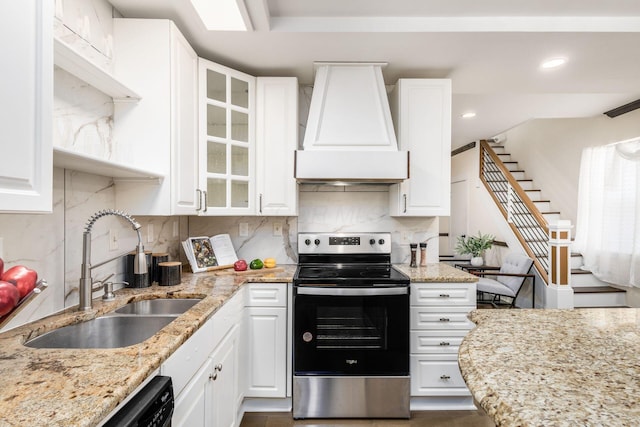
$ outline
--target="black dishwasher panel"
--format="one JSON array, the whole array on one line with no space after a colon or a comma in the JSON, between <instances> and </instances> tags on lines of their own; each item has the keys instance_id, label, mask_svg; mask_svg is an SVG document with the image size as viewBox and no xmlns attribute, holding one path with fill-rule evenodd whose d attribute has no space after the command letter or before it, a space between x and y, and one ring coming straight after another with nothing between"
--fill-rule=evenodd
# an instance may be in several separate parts
<instances>
[{"instance_id":1,"label":"black dishwasher panel","mask_svg":"<svg viewBox=\"0 0 640 427\"><path fill-rule=\"evenodd\" d=\"M108 421L104 425L104 427L167 427L171 426L171 420L174 409L174 398L171 377L165 376L156 376L130 400Z\"/></svg>"}]
</instances>

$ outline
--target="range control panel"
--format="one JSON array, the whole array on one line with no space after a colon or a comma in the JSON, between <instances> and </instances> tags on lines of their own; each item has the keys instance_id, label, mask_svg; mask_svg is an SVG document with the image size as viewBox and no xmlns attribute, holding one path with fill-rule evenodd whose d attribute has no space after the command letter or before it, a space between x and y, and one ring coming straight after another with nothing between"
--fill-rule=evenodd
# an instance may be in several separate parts
<instances>
[{"instance_id":1,"label":"range control panel","mask_svg":"<svg viewBox=\"0 0 640 427\"><path fill-rule=\"evenodd\" d=\"M386 233L298 233L298 252L302 254L365 254L369 253L384 254L391 254L391 233Z\"/></svg>"}]
</instances>

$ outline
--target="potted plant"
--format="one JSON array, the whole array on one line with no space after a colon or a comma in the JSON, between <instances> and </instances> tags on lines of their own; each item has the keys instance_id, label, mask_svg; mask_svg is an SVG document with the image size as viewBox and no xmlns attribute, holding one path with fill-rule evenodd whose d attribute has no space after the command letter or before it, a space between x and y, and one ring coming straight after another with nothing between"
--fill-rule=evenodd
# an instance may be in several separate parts
<instances>
[{"instance_id":1,"label":"potted plant","mask_svg":"<svg viewBox=\"0 0 640 427\"><path fill-rule=\"evenodd\" d=\"M493 235L485 234L478 232L478 236L471 236L467 237L464 235L458 237L457 244L455 248L456 252L461 255L470 254L471 258L470 263L474 266L479 266L484 264L483 258L484 252L492 247L494 237Z\"/></svg>"}]
</instances>

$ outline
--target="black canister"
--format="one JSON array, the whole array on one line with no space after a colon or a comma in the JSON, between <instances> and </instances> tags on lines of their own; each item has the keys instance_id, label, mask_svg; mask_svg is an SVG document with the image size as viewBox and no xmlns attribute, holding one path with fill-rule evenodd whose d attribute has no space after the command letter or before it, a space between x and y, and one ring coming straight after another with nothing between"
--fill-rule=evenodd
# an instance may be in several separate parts
<instances>
[{"instance_id":1,"label":"black canister","mask_svg":"<svg viewBox=\"0 0 640 427\"><path fill-rule=\"evenodd\" d=\"M162 262L158 264L160 272L159 286L172 286L177 285L181 283L182 262Z\"/></svg>"},{"instance_id":2,"label":"black canister","mask_svg":"<svg viewBox=\"0 0 640 427\"><path fill-rule=\"evenodd\" d=\"M160 283L160 270L158 264L160 263L169 261L169 253L153 253L152 256L151 281L154 283Z\"/></svg>"},{"instance_id":3,"label":"black canister","mask_svg":"<svg viewBox=\"0 0 640 427\"><path fill-rule=\"evenodd\" d=\"M141 288L151 286L152 251L144 251L148 269L146 274L140 274L138 275L134 274L135 256L137 252L133 251L127 254L126 260L125 281L129 284L125 287L132 288Z\"/></svg>"}]
</instances>

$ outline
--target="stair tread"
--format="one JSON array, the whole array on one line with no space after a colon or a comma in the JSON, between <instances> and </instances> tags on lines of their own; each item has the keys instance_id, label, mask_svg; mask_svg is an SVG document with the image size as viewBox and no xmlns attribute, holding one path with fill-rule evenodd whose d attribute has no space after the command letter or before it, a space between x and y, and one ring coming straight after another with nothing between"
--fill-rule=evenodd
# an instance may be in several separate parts
<instances>
[{"instance_id":1,"label":"stair tread","mask_svg":"<svg viewBox=\"0 0 640 427\"><path fill-rule=\"evenodd\" d=\"M595 286L591 287L573 287L574 293L599 293L620 292L626 292L625 290L609 286Z\"/></svg>"}]
</instances>

